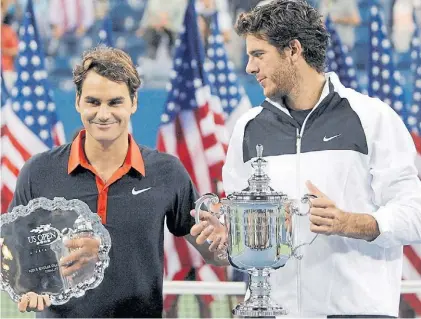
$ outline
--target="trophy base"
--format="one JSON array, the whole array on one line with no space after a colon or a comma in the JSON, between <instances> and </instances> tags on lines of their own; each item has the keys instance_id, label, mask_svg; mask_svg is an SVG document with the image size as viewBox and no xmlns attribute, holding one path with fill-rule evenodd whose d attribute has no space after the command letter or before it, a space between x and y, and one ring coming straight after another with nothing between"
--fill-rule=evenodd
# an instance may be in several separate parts
<instances>
[{"instance_id":1,"label":"trophy base","mask_svg":"<svg viewBox=\"0 0 421 319\"><path fill-rule=\"evenodd\" d=\"M273 302L269 297L266 296L262 298L251 298L236 306L232 311L233 315L238 317L261 318L274 317L282 315L287 315L288 311L282 307Z\"/></svg>"}]
</instances>

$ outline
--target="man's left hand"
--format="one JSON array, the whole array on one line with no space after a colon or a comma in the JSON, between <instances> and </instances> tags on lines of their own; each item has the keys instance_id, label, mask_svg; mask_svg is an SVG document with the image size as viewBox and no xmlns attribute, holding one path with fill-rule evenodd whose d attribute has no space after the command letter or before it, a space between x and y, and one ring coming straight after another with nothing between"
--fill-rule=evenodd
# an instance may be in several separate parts
<instances>
[{"instance_id":1,"label":"man's left hand","mask_svg":"<svg viewBox=\"0 0 421 319\"><path fill-rule=\"evenodd\" d=\"M340 235L344 234L347 224L349 214L343 211L337 207L335 203L331 200L323 193L313 184L308 180L306 184L310 194L317 196L317 198L311 200L312 206L310 210L310 214L309 218L311 223L310 226L310 230L315 233L323 234L328 235Z\"/></svg>"}]
</instances>

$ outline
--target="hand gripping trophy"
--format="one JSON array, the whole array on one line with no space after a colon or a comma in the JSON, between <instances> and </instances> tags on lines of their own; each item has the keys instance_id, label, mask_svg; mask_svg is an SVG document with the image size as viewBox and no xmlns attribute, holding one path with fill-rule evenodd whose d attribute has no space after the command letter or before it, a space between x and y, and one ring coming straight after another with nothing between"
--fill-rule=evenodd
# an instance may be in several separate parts
<instances>
[{"instance_id":1,"label":"hand gripping trophy","mask_svg":"<svg viewBox=\"0 0 421 319\"><path fill-rule=\"evenodd\" d=\"M257 157L252 163L254 172L248 181L249 186L241 192L234 192L221 200L220 214L224 216L228 240L226 251L219 253L219 258L227 258L232 266L242 271L248 272L250 276L248 288L250 292L249 298L233 309L233 314L237 316L252 317L270 317L287 314L287 310L273 302L270 297L271 286L268 280L271 272L285 265L289 257L302 258L296 251L299 247L313 242L316 237L309 243L296 245L295 221L297 217L309 215L310 208L305 214L300 212L297 202L281 192L275 192L269 185L270 179L264 170L268 162L263 158L263 145L257 144ZM204 203L208 208L219 203L219 197L214 194L204 194L196 203L196 223L200 223L200 209ZM301 198L301 202L311 207L310 199L314 195L306 195Z\"/></svg>"}]
</instances>

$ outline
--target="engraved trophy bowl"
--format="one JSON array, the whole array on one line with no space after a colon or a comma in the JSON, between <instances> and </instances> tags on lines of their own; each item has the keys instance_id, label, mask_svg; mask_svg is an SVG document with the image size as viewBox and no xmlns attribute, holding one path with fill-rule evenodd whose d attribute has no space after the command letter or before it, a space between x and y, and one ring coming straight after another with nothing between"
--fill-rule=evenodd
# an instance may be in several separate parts
<instances>
[{"instance_id":1,"label":"engraved trophy bowl","mask_svg":"<svg viewBox=\"0 0 421 319\"><path fill-rule=\"evenodd\" d=\"M95 288L103 281L105 269L109 266L109 258L108 254L111 246L111 239L109 233L102 224L98 215L93 213L87 204L77 199L69 200L62 198L49 199L41 197L32 200L26 205L17 206L10 212L0 216L0 258L1 264L0 289L7 292L13 301L18 302L24 293L31 292L50 295L51 304L56 305L65 304L71 297L81 297L86 290ZM89 236L100 241L98 258L92 258L81 268L70 276L63 276L59 264L61 259L73 251L64 245L67 240Z\"/></svg>"},{"instance_id":2,"label":"engraved trophy bowl","mask_svg":"<svg viewBox=\"0 0 421 319\"><path fill-rule=\"evenodd\" d=\"M225 251L219 252L219 258L227 258L229 262L234 268L249 273L250 278L248 286L250 297L232 310L234 315L244 317L272 317L280 315L286 315L288 311L270 299L270 288L269 277L271 272L285 265L289 258L294 257L299 259L303 258L298 253L298 248L304 245L311 244L315 238L309 243L296 245L296 235L294 229L296 217L308 215L311 205L310 199L314 195L305 195L300 200L302 204L307 204L309 208L306 212L301 213L297 201L289 198L286 194L274 191L269 185L270 179L264 170L268 162L263 158L263 146L259 144L257 148L257 157L252 163L254 172L248 181L249 187L240 192L235 192L220 200L216 194L204 194L196 203L196 224L200 223L200 211L203 204L211 212L210 206L221 204L219 212L215 215L224 217L228 240Z\"/></svg>"}]
</instances>

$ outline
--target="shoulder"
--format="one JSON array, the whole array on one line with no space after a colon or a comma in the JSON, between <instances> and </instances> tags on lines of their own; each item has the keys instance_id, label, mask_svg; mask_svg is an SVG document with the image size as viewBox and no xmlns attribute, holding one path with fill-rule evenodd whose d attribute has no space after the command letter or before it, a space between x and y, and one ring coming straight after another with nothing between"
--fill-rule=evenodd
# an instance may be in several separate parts
<instances>
[{"instance_id":1,"label":"shoulder","mask_svg":"<svg viewBox=\"0 0 421 319\"><path fill-rule=\"evenodd\" d=\"M263 108L262 106L255 106L247 111L240 117L238 121L241 122L247 122L253 119L259 114L262 112Z\"/></svg>"},{"instance_id":2,"label":"shoulder","mask_svg":"<svg viewBox=\"0 0 421 319\"><path fill-rule=\"evenodd\" d=\"M20 169L16 184L15 193L18 197L22 196L29 200L33 196L37 196L38 191L47 189L49 185L56 182L63 172L67 172L68 154L69 156L70 145L66 144L65 145L57 147L47 151L36 154L29 158ZM26 193L26 195L21 195Z\"/></svg>"},{"instance_id":3,"label":"shoulder","mask_svg":"<svg viewBox=\"0 0 421 319\"><path fill-rule=\"evenodd\" d=\"M146 175L151 174L158 174L164 176L185 175L187 174L186 170L178 157L165 153L142 145L138 145L141 151L145 166Z\"/></svg>"},{"instance_id":4,"label":"shoulder","mask_svg":"<svg viewBox=\"0 0 421 319\"><path fill-rule=\"evenodd\" d=\"M355 91L351 89L346 89L343 95L344 98L347 98L352 109L356 112L359 117L361 121L367 124L375 124L386 119L395 120L400 120L399 116L393 108L384 102L377 98L370 97L361 93Z\"/></svg>"},{"instance_id":5,"label":"shoulder","mask_svg":"<svg viewBox=\"0 0 421 319\"><path fill-rule=\"evenodd\" d=\"M399 120L399 115L389 105L377 98L374 98L356 91L353 89L344 87L343 85L339 83L334 84L335 91L339 96L339 97L347 100L351 108L358 116L363 124L368 125L372 125L387 118L392 119Z\"/></svg>"},{"instance_id":6,"label":"shoulder","mask_svg":"<svg viewBox=\"0 0 421 319\"><path fill-rule=\"evenodd\" d=\"M54 166L63 164L67 166L70 150L71 144L66 144L59 146L44 152L39 153L34 155L25 162L26 168L34 171L41 170L44 168L50 169Z\"/></svg>"},{"instance_id":7,"label":"shoulder","mask_svg":"<svg viewBox=\"0 0 421 319\"><path fill-rule=\"evenodd\" d=\"M262 112L263 108L262 106L257 106L250 109L240 116L238 120L236 122L233 129L232 138L235 138L242 137L244 133L246 126L253 120Z\"/></svg>"}]
</instances>

